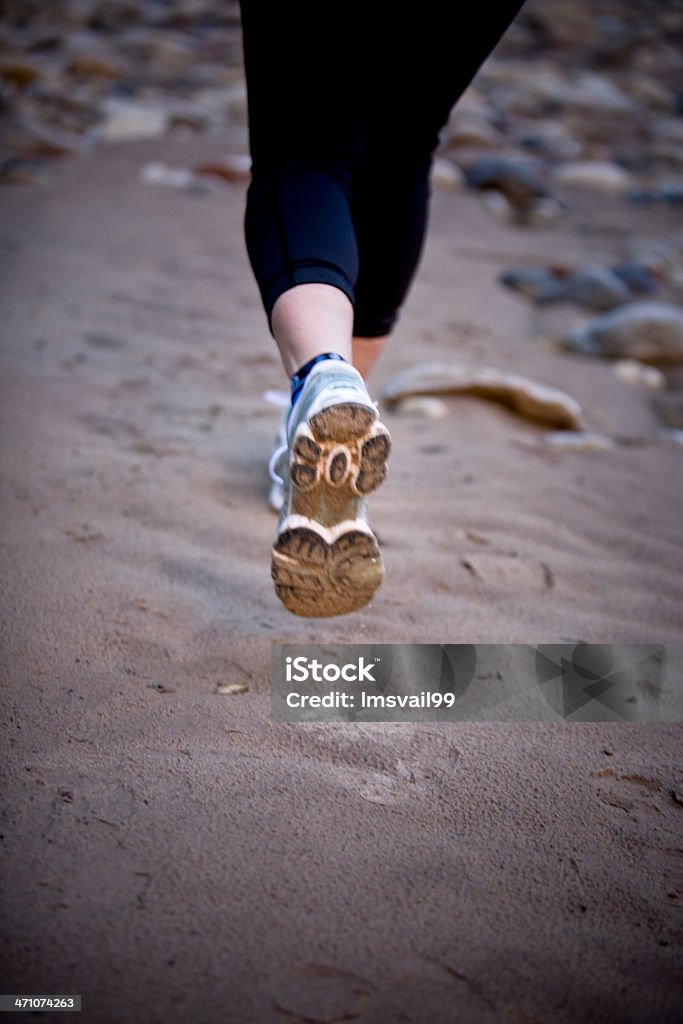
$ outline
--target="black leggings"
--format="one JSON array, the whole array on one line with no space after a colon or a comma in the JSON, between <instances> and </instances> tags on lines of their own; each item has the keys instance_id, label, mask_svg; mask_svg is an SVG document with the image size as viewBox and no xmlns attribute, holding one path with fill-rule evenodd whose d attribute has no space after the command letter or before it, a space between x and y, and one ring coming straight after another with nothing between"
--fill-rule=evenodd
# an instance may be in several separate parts
<instances>
[{"instance_id":1,"label":"black leggings","mask_svg":"<svg viewBox=\"0 0 683 1024\"><path fill-rule=\"evenodd\" d=\"M349 0L337 5L317 0L295 0L291 3L242 0L242 20L248 96L252 181L248 191L245 226L248 253L269 321L275 302L284 291L301 283L323 282L343 290L355 308L354 335L375 338L391 331L417 268L426 228L432 156L451 109L521 6L522 0L502 0L490 4L485 18L470 19L459 0L419 0L417 5L388 4L385 0Z\"/></svg>"}]
</instances>

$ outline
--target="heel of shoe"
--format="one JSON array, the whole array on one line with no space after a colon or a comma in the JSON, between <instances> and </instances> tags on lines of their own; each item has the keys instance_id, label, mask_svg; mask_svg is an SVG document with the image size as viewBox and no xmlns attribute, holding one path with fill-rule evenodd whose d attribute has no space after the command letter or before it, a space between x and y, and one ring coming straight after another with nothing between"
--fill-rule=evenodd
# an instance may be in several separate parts
<instances>
[{"instance_id":1,"label":"heel of shoe","mask_svg":"<svg viewBox=\"0 0 683 1024\"><path fill-rule=\"evenodd\" d=\"M358 520L345 522L332 529L326 529L314 521L291 515L283 524L273 547L271 571L277 595L290 612L305 617L328 617L346 614L359 609L369 602L383 579L384 567L376 538L365 522Z\"/></svg>"}]
</instances>

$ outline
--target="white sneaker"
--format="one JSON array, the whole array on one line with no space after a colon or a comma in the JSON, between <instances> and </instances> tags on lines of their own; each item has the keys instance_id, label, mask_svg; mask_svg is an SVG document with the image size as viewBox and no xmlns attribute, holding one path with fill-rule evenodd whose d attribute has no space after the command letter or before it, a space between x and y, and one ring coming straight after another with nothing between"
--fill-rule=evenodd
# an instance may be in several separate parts
<instances>
[{"instance_id":1,"label":"white sneaker","mask_svg":"<svg viewBox=\"0 0 683 1024\"><path fill-rule=\"evenodd\" d=\"M315 364L287 421L286 442L274 452L270 464L271 476L282 480L283 500L278 529L272 552L272 574L277 594L289 611L302 616L323 617L349 613L367 604L383 579L384 569L378 543L367 522L366 496L384 481L391 441L359 373L348 363L328 360Z\"/></svg>"}]
</instances>

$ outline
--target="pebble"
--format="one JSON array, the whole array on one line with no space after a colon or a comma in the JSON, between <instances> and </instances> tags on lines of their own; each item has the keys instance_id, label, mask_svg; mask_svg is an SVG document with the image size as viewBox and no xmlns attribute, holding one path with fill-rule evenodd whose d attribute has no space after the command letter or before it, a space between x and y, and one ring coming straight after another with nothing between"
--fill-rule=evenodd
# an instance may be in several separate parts
<instances>
[{"instance_id":1,"label":"pebble","mask_svg":"<svg viewBox=\"0 0 683 1024\"><path fill-rule=\"evenodd\" d=\"M497 155L493 155L476 161L465 169L465 182L471 188L483 192L486 204L491 211L502 219L525 225L553 222L565 209L560 202L548 192L539 164L535 160Z\"/></svg>"},{"instance_id":2,"label":"pebble","mask_svg":"<svg viewBox=\"0 0 683 1024\"><path fill-rule=\"evenodd\" d=\"M547 434L544 439L544 444L557 450L577 452L586 451L608 450L616 447L616 442L609 436L590 432L576 431L560 431Z\"/></svg>"},{"instance_id":3,"label":"pebble","mask_svg":"<svg viewBox=\"0 0 683 1024\"><path fill-rule=\"evenodd\" d=\"M554 196L545 196L537 199L533 202L530 209L524 214L516 218L517 222L529 225L542 227L552 224L561 216L566 212L566 205Z\"/></svg>"},{"instance_id":4,"label":"pebble","mask_svg":"<svg viewBox=\"0 0 683 1024\"><path fill-rule=\"evenodd\" d=\"M465 179L468 187L479 190L495 190L500 192L514 208L523 209L529 208L535 200L549 193L541 176L538 162L520 158L495 155L477 161L465 169Z\"/></svg>"},{"instance_id":5,"label":"pebble","mask_svg":"<svg viewBox=\"0 0 683 1024\"><path fill-rule=\"evenodd\" d=\"M635 295L642 294L652 294L659 290L661 282L648 266L641 263L629 262L616 265L611 268L614 274L618 276L626 285L630 292Z\"/></svg>"},{"instance_id":6,"label":"pebble","mask_svg":"<svg viewBox=\"0 0 683 1024\"><path fill-rule=\"evenodd\" d=\"M574 160L581 156L584 149L584 144L574 137L561 122L533 119L528 127L517 136L517 141L519 145L542 157L552 160Z\"/></svg>"},{"instance_id":7,"label":"pebble","mask_svg":"<svg viewBox=\"0 0 683 1024\"><path fill-rule=\"evenodd\" d=\"M513 267L505 270L500 274L499 279L504 286L520 293L540 304L547 302L550 297L554 297L557 292L559 283L554 275L548 268L538 267Z\"/></svg>"},{"instance_id":8,"label":"pebble","mask_svg":"<svg viewBox=\"0 0 683 1024\"><path fill-rule=\"evenodd\" d=\"M564 343L567 348L584 354L611 358L622 357L647 362L666 364L683 363L683 308L670 303L650 301L643 301L628 304L594 319L565 337Z\"/></svg>"},{"instance_id":9,"label":"pebble","mask_svg":"<svg viewBox=\"0 0 683 1024\"><path fill-rule=\"evenodd\" d=\"M629 190L628 199L635 204L661 203L672 206L678 206L683 204L683 180L670 180L650 188L636 188Z\"/></svg>"},{"instance_id":10,"label":"pebble","mask_svg":"<svg viewBox=\"0 0 683 1024\"><path fill-rule=\"evenodd\" d=\"M504 140L503 134L487 120L481 117L460 113L456 108L444 132L443 144L448 148L467 147L486 149L500 147Z\"/></svg>"},{"instance_id":11,"label":"pebble","mask_svg":"<svg viewBox=\"0 0 683 1024\"><path fill-rule=\"evenodd\" d=\"M35 61L19 56L2 56L0 60L0 80L22 90L38 79L42 77L43 72L41 68Z\"/></svg>"},{"instance_id":12,"label":"pebble","mask_svg":"<svg viewBox=\"0 0 683 1024\"><path fill-rule=\"evenodd\" d=\"M244 683L231 683L229 684L218 684L216 687L216 693L219 695L236 695L248 692L249 686Z\"/></svg>"},{"instance_id":13,"label":"pebble","mask_svg":"<svg viewBox=\"0 0 683 1024\"><path fill-rule=\"evenodd\" d=\"M667 384L666 377L657 367L645 365L635 360L620 360L614 364L614 372L617 378L630 385L643 387L654 390L664 389Z\"/></svg>"},{"instance_id":14,"label":"pebble","mask_svg":"<svg viewBox=\"0 0 683 1024\"><path fill-rule=\"evenodd\" d=\"M462 189L465 183L465 177L463 172L460 167L451 161L441 157L435 157L433 161L431 172L431 182L441 187L454 191Z\"/></svg>"},{"instance_id":15,"label":"pebble","mask_svg":"<svg viewBox=\"0 0 683 1024\"><path fill-rule=\"evenodd\" d=\"M238 154L203 163L193 169L196 175L218 178L231 183L238 182L248 183L251 178L251 159L249 155Z\"/></svg>"},{"instance_id":16,"label":"pebble","mask_svg":"<svg viewBox=\"0 0 683 1024\"><path fill-rule=\"evenodd\" d=\"M246 84L237 82L229 85L219 86L207 86L198 90L192 94L192 100L204 106L216 116L231 121L241 122L246 119L247 109Z\"/></svg>"},{"instance_id":17,"label":"pebble","mask_svg":"<svg viewBox=\"0 0 683 1024\"><path fill-rule=\"evenodd\" d=\"M561 109L577 113L583 116L598 115L609 115L613 117L617 115L633 114L637 108L635 100L622 90L616 82L604 75L588 71L580 71L566 77L558 83L554 90L546 93L546 100L553 100Z\"/></svg>"},{"instance_id":18,"label":"pebble","mask_svg":"<svg viewBox=\"0 0 683 1024\"><path fill-rule=\"evenodd\" d=\"M530 267L512 268L502 273L500 280L504 285L526 295L539 305L563 302L571 303L594 310L609 310L629 300L631 293L625 282L609 268L599 264L589 264L560 273L550 268L536 268Z\"/></svg>"},{"instance_id":19,"label":"pebble","mask_svg":"<svg viewBox=\"0 0 683 1024\"><path fill-rule=\"evenodd\" d=\"M169 112L166 107L133 100L107 99L102 106L104 119L98 130L99 137L104 141L113 142L159 138L165 134L169 125Z\"/></svg>"},{"instance_id":20,"label":"pebble","mask_svg":"<svg viewBox=\"0 0 683 1024\"><path fill-rule=\"evenodd\" d=\"M589 309L603 311L612 309L629 300L630 292L625 282L609 268L598 264L590 264L575 269L565 280L560 282L559 294L550 301L570 302Z\"/></svg>"},{"instance_id":21,"label":"pebble","mask_svg":"<svg viewBox=\"0 0 683 1024\"><path fill-rule=\"evenodd\" d=\"M67 71L71 74L81 78L103 77L117 80L125 77L127 70L126 66L120 59L107 53L85 51L77 54L71 59L67 66Z\"/></svg>"},{"instance_id":22,"label":"pebble","mask_svg":"<svg viewBox=\"0 0 683 1024\"><path fill-rule=\"evenodd\" d=\"M140 179L147 184L159 185L195 193L206 193L212 191L210 184L200 179L191 170L172 168L158 162L151 162L144 165L140 172Z\"/></svg>"},{"instance_id":23,"label":"pebble","mask_svg":"<svg viewBox=\"0 0 683 1024\"><path fill-rule=\"evenodd\" d=\"M555 178L561 185L576 187L587 188L618 195L623 194L633 187L634 182L632 176L622 168L615 164L608 161L596 160L583 160L565 164L555 169Z\"/></svg>"},{"instance_id":24,"label":"pebble","mask_svg":"<svg viewBox=\"0 0 683 1024\"><path fill-rule=\"evenodd\" d=\"M176 100L167 104L168 116L168 126L171 130L180 128L189 129L193 132L200 132L210 130L216 125L216 120L209 110L197 103L190 101Z\"/></svg>"},{"instance_id":25,"label":"pebble","mask_svg":"<svg viewBox=\"0 0 683 1024\"><path fill-rule=\"evenodd\" d=\"M490 211L493 214L501 220L508 221L513 223L517 221L520 216L513 206L501 192L493 190L484 193L483 198L483 203ZM528 209L523 215L525 219L528 215Z\"/></svg>"},{"instance_id":26,"label":"pebble","mask_svg":"<svg viewBox=\"0 0 683 1024\"><path fill-rule=\"evenodd\" d=\"M499 67L494 74L497 87L491 97L508 112L526 116L555 114L566 115L574 114L585 120L591 118L602 121L609 117L623 122L626 115L633 115L637 110L637 101L625 92L612 78L595 72L565 69L551 62L518 62L511 67L508 61L503 75Z\"/></svg>"},{"instance_id":27,"label":"pebble","mask_svg":"<svg viewBox=\"0 0 683 1024\"><path fill-rule=\"evenodd\" d=\"M392 410L396 415L421 419L436 420L445 418L448 414L448 407L444 401L435 397L416 395L397 401Z\"/></svg>"}]
</instances>

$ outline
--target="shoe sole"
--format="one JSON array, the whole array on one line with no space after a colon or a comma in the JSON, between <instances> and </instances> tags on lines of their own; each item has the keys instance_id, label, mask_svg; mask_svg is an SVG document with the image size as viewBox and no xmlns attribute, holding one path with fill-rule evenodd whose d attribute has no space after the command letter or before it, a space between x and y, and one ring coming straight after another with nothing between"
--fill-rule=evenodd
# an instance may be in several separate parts
<instances>
[{"instance_id":1,"label":"shoe sole","mask_svg":"<svg viewBox=\"0 0 683 1024\"><path fill-rule=\"evenodd\" d=\"M362 607L370 601L384 577L384 568L376 538L362 521L349 521L338 525L337 530L333 531L303 517L289 516L273 547L272 572L276 594L290 612L302 617L331 617L350 613Z\"/></svg>"},{"instance_id":2,"label":"shoe sole","mask_svg":"<svg viewBox=\"0 0 683 1024\"><path fill-rule=\"evenodd\" d=\"M286 519L273 547L271 571L277 595L289 611L304 617L330 617L355 611L369 602L383 579L384 567L376 538L365 521L358 517L359 503L380 485L386 476L387 461L391 446L390 435L372 408L346 401L322 410L298 427L292 446L290 477L293 487L292 513Z\"/></svg>"}]
</instances>

